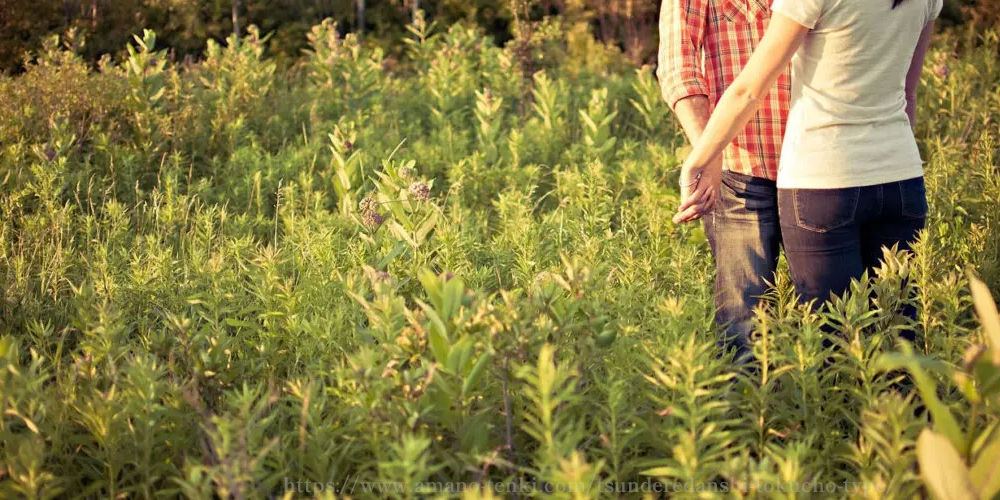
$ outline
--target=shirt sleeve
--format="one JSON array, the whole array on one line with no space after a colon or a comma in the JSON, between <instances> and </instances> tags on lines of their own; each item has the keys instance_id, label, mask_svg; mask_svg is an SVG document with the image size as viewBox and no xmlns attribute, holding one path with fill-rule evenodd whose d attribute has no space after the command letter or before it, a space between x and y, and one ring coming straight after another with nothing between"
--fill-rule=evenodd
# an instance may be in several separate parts
<instances>
[{"instance_id":1,"label":"shirt sleeve","mask_svg":"<svg viewBox=\"0 0 1000 500\"><path fill-rule=\"evenodd\" d=\"M822 14L824 6L824 0L775 0L772 5L772 11L777 12L797 23L809 29L814 29Z\"/></svg>"},{"instance_id":2,"label":"shirt sleeve","mask_svg":"<svg viewBox=\"0 0 1000 500\"><path fill-rule=\"evenodd\" d=\"M938 18L943 8L944 0L930 0L930 8L928 17L927 22L933 21Z\"/></svg>"},{"instance_id":3,"label":"shirt sleeve","mask_svg":"<svg viewBox=\"0 0 1000 500\"><path fill-rule=\"evenodd\" d=\"M673 110L678 100L695 95L708 95L708 87L701 69L702 49L708 13L708 0L662 0L659 22L659 40L657 73L663 98Z\"/></svg>"}]
</instances>

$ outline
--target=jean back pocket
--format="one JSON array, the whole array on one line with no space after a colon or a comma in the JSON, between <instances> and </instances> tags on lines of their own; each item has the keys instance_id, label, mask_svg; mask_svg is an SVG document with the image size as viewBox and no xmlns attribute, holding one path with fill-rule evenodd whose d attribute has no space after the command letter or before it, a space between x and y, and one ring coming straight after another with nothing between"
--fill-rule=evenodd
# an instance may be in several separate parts
<instances>
[{"instance_id":1,"label":"jean back pocket","mask_svg":"<svg viewBox=\"0 0 1000 500\"><path fill-rule=\"evenodd\" d=\"M859 202L861 187L826 189L792 189L796 225L807 230L824 233L854 223Z\"/></svg>"},{"instance_id":2,"label":"jean back pocket","mask_svg":"<svg viewBox=\"0 0 1000 500\"><path fill-rule=\"evenodd\" d=\"M898 182L897 184L900 190L901 210L903 216L914 218L925 218L928 212L928 206L925 185L923 177L918 177Z\"/></svg>"}]
</instances>

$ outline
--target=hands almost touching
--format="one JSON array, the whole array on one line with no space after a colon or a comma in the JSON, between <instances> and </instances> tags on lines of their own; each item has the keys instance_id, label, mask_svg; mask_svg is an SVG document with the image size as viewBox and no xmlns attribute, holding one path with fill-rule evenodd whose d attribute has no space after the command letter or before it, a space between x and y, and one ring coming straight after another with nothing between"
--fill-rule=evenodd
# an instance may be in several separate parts
<instances>
[{"instance_id":1,"label":"hands almost touching","mask_svg":"<svg viewBox=\"0 0 1000 500\"><path fill-rule=\"evenodd\" d=\"M709 213L718 198L722 169L722 155L718 155L714 160L703 166L696 166L686 160L682 168L680 178L680 185L681 201L677 212L673 218L673 222L678 224L693 221Z\"/></svg>"}]
</instances>

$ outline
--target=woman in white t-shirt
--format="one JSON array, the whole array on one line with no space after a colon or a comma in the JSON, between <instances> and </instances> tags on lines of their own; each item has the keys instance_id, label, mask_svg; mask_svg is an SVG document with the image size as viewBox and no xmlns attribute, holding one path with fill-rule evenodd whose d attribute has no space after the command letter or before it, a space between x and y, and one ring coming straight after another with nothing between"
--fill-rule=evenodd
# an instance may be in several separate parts
<instances>
[{"instance_id":1,"label":"woman in white t-shirt","mask_svg":"<svg viewBox=\"0 0 1000 500\"><path fill-rule=\"evenodd\" d=\"M791 61L792 85L790 108L777 177L779 211L784 249L796 287L803 300L824 300L847 289L851 279L878 265L883 246L907 249L923 226L927 210L921 158L913 134L916 88L935 19L941 10L943 0L774 0L769 27L749 61L718 103L703 133L683 166L681 179L682 203L674 221L692 221L710 209L718 192L720 162L712 162L753 115L759 102ZM755 0L720 0L728 3Z\"/></svg>"}]
</instances>

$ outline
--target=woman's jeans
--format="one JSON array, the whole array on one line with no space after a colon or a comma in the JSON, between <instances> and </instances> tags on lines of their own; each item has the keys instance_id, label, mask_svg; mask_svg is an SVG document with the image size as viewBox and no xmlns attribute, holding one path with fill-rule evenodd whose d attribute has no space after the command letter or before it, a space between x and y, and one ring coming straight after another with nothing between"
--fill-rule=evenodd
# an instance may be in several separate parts
<instances>
[{"instance_id":1,"label":"woman's jeans","mask_svg":"<svg viewBox=\"0 0 1000 500\"><path fill-rule=\"evenodd\" d=\"M897 245L900 250L908 249L924 225L928 208L923 177L870 186L833 189L778 189L778 206L781 230L785 253L795 287L804 303L816 298L819 304L830 298L831 293L839 295L847 290L852 279L860 278L863 272L878 267L882 254L882 248Z\"/></svg>"}]
</instances>

